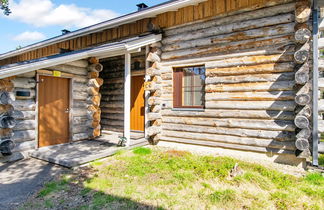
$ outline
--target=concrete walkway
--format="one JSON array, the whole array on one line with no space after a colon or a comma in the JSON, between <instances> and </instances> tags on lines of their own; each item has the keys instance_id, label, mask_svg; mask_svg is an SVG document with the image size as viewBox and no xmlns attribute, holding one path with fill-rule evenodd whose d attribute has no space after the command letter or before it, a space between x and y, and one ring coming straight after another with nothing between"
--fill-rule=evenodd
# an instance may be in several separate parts
<instances>
[{"instance_id":1,"label":"concrete walkway","mask_svg":"<svg viewBox=\"0 0 324 210\"><path fill-rule=\"evenodd\" d=\"M50 181L57 175L69 169L31 158L11 163L0 164L0 209L3 210L14 209L23 202L31 195L35 193L42 188L44 183Z\"/></svg>"}]
</instances>

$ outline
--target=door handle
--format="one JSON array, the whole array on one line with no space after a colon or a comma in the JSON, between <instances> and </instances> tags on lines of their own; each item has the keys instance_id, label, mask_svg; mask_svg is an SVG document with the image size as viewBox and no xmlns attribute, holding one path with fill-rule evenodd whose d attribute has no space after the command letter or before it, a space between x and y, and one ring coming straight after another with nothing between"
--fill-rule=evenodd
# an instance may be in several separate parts
<instances>
[{"instance_id":1,"label":"door handle","mask_svg":"<svg viewBox=\"0 0 324 210\"><path fill-rule=\"evenodd\" d=\"M69 109L68 107L65 111L65 113L69 113Z\"/></svg>"}]
</instances>

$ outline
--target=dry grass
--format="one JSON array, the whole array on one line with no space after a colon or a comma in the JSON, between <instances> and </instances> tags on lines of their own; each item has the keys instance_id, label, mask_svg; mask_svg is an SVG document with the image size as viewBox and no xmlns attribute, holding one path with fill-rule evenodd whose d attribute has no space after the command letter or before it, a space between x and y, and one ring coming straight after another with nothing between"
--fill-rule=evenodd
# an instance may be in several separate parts
<instances>
[{"instance_id":1,"label":"dry grass","mask_svg":"<svg viewBox=\"0 0 324 210\"><path fill-rule=\"evenodd\" d=\"M214 157L194 155L188 152L173 150L164 151L159 149L138 148L132 151L122 152L110 158L92 163L90 168L84 169L64 177L56 182L58 186L55 187L53 183L49 184L37 195L20 208L25 209L107 209L213 209L217 208L228 209L321 209L324 205L324 177L320 174L309 174L305 177L299 177L283 174L275 170L258 165L241 161L226 157ZM242 174L233 178L228 175L236 162L244 172Z\"/></svg>"}]
</instances>

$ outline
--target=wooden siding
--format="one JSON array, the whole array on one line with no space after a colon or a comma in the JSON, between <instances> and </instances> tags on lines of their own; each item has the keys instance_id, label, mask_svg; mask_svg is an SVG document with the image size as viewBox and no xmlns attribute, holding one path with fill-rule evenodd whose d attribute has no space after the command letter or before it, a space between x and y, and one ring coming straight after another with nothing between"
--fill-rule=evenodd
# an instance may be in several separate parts
<instances>
[{"instance_id":1,"label":"wooden siding","mask_svg":"<svg viewBox=\"0 0 324 210\"><path fill-rule=\"evenodd\" d=\"M157 17L151 19L151 21L163 29L189 23L195 21L211 18L217 16L222 16L244 10L251 10L262 7L265 5L271 5L276 4L279 2L285 2L289 0L275 0L271 1L263 0L209 0L194 6L190 6L182 8L177 11L172 11L158 15ZM43 57L58 54L60 50L60 48L74 50L78 50L102 44L104 43L116 41L127 37L131 37L137 35L147 32L147 24L149 23L150 19L143 19L132 23L122 25L118 27L94 33L44 47L39 49L24 53L20 55L5 59L0 61L0 66L12 63L40 58Z\"/></svg>"}]
</instances>

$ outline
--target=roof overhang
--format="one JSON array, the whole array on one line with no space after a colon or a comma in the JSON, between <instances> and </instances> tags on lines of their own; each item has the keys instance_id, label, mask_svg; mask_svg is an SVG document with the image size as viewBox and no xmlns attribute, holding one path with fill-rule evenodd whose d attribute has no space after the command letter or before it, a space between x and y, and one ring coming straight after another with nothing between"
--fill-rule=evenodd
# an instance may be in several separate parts
<instances>
[{"instance_id":1,"label":"roof overhang","mask_svg":"<svg viewBox=\"0 0 324 210\"><path fill-rule=\"evenodd\" d=\"M206 0L173 0L167 2L132 13L122 16L106 21L87 27L69 33L64 35L59 36L46 40L24 47L20 49L8 52L0 55L0 60L11 57L33 50L60 42L66 41L72 39L82 36L100 31L111 28L117 27L117 26L137 21L143 19L147 18L151 18L163 13L170 11L175 11L186 6L195 5L201 2L208 1Z\"/></svg>"},{"instance_id":2,"label":"roof overhang","mask_svg":"<svg viewBox=\"0 0 324 210\"><path fill-rule=\"evenodd\" d=\"M141 47L152 44L156 42L161 41L163 35L149 35L125 40L118 42L111 43L88 49L78 51L74 51L69 53L56 55L19 63L7 65L0 68L0 79L21 74L26 73L40 69L67 63L78 60L85 59L91 57L97 57L99 58L110 57L138 51Z\"/></svg>"}]
</instances>

